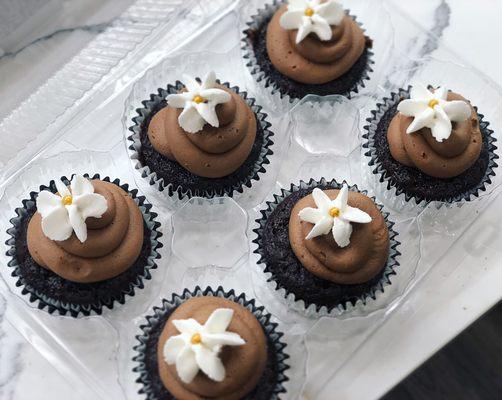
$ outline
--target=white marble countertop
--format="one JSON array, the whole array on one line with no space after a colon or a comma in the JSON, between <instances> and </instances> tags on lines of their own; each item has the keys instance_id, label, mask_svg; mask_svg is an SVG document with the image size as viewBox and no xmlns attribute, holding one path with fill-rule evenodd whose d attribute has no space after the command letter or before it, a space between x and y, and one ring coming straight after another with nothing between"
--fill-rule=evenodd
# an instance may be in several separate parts
<instances>
[{"instance_id":1,"label":"white marble countertop","mask_svg":"<svg viewBox=\"0 0 502 400\"><path fill-rule=\"evenodd\" d=\"M439 264L419 285L412 295L415 306L412 319L406 317L406 310L395 314L392 323L401 325L401 331L407 333L394 341L392 348L386 348L385 361L379 360L380 366L384 361L387 368L380 368L376 365L367 364L358 377L366 379L367 385L373 388L374 398L384 393L471 323L500 299L500 286L489 285L490 281L502 281L502 269L496 270L488 256L478 260L464 260L455 267L454 275L457 279L440 279L452 273L451 265ZM56 14L45 20L42 27L26 31L23 40L3 46L0 40L0 94L0 119L9 114L24 99L97 35L130 4L133 0L78 0L70 1L61 0ZM444 43L502 86L502 57L497 51L502 30L499 18L502 13L502 3L495 0L479 0L475 3L462 0L425 0L418 2L413 1L389 0L403 7L427 28L443 39ZM4 317L4 306L0 299L0 400L48 399L85 399L87 395L75 391L40 354L36 352ZM458 285L464 285L461 293L448 305L437 306L437 297L458 292ZM479 275L470 279L461 279L472 275L471 262L482 263L481 267L491 271L490 275ZM371 398L361 392L361 398L355 383L349 385L356 399ZM425 53L433 51L434 43L430 43L430 48L423 49ZM443 313L449 313L449 319L437 318ZM440 289L433 283L438 281L443 281ZM357 359L352 368L357 368Z\"/></svg>"}]
</instances>

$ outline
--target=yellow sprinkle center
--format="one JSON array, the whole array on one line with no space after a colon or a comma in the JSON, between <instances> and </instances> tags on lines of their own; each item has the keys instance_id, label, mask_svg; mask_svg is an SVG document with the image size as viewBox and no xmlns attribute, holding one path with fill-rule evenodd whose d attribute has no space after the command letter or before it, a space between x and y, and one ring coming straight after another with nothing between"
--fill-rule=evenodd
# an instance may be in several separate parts
<instances>
[{"instance_id":1,"label":"yellow sprinkle center","mask_svg":"<svg viewBox=\"0 0 502 400\"><path fill-rule=\"evenodd\" d=\"M200 344L202 340L201 337L202 336L198 333L195 333L191 338L191 343L195 345L198 344Z\"/></svg>"},{"instance_id":2,"label":"yellow sprinkle center","mask_svg":"<svg viewBox=\"0 0 502 400\"><path fill-rule=\"evenodd\" d=\"M329 211L329 215L333 218L338 217L340 214L340 210L336 207L332 207Z\"/></svg>"},{"instance_id":3,"label":"yellow sprinkle center","mask_svg":"<svg viewBox=\"0 0 502 400\"><path fill-rule=\"evenodd\" d=\"M71 195L67 195L63 197L62 200L63 205L67 206L72 204L72 197Z\"/></svg>"},{"instance_id":4,"label":"yellow sprinkle center","mask_svg":"<svg viewBox=\"0 0 502 400\"><path fill-rule=\"evenodd\" d=\"M202 96L198 95L193 98L193 101L198 104L203 103L205 100Z\"/></svg>"},{"instance_id":5,"label":"yellow sprinkle center","mask_svg":"<svg viewBox=\"0 0 502 400\"><path fill-rule=\"evenodd\" d=\"M309 8L306 9L304 13L306 15L304 16L312 17L314 14L315 13L313 9L309 7Z\"/></svg>"},{"instance_id":6,"label":"yellow sprinkle center","mask_svg":"<svg viewBox=\"0 0 502 400\"><path fill-rule=\"evenodd\" d=\"M435 106L439 104L439 101L435 99L431 100L428 104L428 105L430 108L434 108Z\"/></svg>"}]
</instances>

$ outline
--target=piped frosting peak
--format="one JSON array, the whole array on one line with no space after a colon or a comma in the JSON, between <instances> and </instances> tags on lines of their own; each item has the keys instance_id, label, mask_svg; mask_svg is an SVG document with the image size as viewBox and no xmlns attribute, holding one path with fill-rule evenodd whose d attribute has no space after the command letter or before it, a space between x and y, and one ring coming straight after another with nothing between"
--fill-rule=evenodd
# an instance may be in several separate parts
<instances>
[{"instance_id":1,"label":"piped frosting peak","mask_svg":"<svg viewBox=\"0 0 502 400\"><path fill-rule=\"evenodd\" d=\"M420 83L412 87L410 94L410 98L400 102L398 106L398 111L402 114L408 117L413 117L413 121L405 132L409 134L419 131L423 128L429 128L437 142L442 142L448 139L452 132L452 122L462 122L468 119L471 114L471 108L467 102L460 100L447 101L448 91L444 86L432 91Z\"/></svg>"},{"instance_id":2,"label":"piped frosting peak","mask_svg":"<svg viewBox=\"0 0 502 400\"><path fill-rule=\"evenodd\" d=\"M187 91L167 96L167 102L169 107L178 108L183 108L183 112L179 115L178 120L179 125L188 133L195 133L201 131L206 123L214 127L219 127L220 123L216 110L216 105L231 101L231 97L229 93L221 89L217 88L216 76L213 70L206 75L204 81L200 82L184 74L184 84Z\"/></svg>"},{"instance_id":3,"label":"piped frosting peak","mask_svg":"<svg viewBox=\"0 0 502 400\"><path fill-rule=\"evenodd\" d=\"M212 381L222 382L226 376L225 368L220 358L220 352L224 346L240 346L246 343L237 333L227 331L233 316L234 310L226 308L219 308L213 311L204 325L191 318L184 320L173 320L173 324L181 334L169 338L164 345L164 358L168 365L175 364L177 373L182 381L190 384L201 369Z\"/></svg>"},{"instance_id":4,"label":"piped frosting peak","mask_svg":"<svg viewBox=\"0 0 502 400\"><path fill-rule=\"evenodd\" d=\"M336 198L333 200L319 188L315 188L312 193L313 198L317 208L307 207L302 209L298 214L301 220L307 222L315 224L305 239L309 240L318 236L325 235L331 232L337 245L343 248L350 244L350 238L353 230L351 223L370 223L372 219L369 214L357 208L352 207L348 205L348 186L344 184Z\"/></svg>"},{"instance_id":5,"label":"piped frosting peak","mask_svg":"<svg viewBox=\"0 0 502 400\"><path fill-rule=\"evenodd\" d=\"M340 24L345 16L345 13L341 4L334 0L320 1L322 0L289 0L287 11L280 17L280 24L282 28L289 30L298 30L296 37L297 44L304 40L310 33L316 34L321 41L328 41L332 39L332 30L331 26Z\"/></svg>"},{"instance_id":6,"label":"piped frosting peak","mask_svg":"<svg viewBox=\"0 0 502 400\"><path fill-rule=\"evenodd\" d=\"M90 217L99 218L107 211L107 202L104 196L94 193L94 188L89 180L80 175L75 175L72 180L69 188L61 181L54 182L59 193L55 194L47 190L41 191L37 198L37 209L42 218L41 224L43 232L50 240L63 241L69 238L74 232L81 243L87 241L87 230L86 219Z\"/></svg>"}]
</instances>

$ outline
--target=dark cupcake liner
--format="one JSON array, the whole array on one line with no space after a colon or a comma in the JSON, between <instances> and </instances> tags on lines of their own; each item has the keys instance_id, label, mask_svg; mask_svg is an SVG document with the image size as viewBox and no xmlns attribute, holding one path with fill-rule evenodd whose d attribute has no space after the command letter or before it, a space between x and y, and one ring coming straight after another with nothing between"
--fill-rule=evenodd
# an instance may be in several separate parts
<instances>
[{"instance_id":1,"label":"dark cupcake liner","mask_svg":"<svg viewBox=\"0 0 502 400\"><path fill-rule=\"evenodd\" d=\"M153 307L153 314L146 317L146 324L140 326L142 333L136 337L139 343L132 348L137 354L132 359L137 365L133 368L133 372L138 373L140 377L135 381L142 386L138 393L145 396L149 400L176 400L163 385L158 373L157 356L157 346L160 335L169 317L176 308L192 297L213 296L224 298L238 303L253 313L260 323L266 335L268 344L268 359L266 369L255 389L242 400L266 400L279 399L279 394L287 392L283 384L290 379L285 374L289 367L285 362L289 357L284 351L286 345L281 340L283 333L277 331L278 324L271 321L271 315L261 306L256 306L254 299L247 300L244 294L237 295L233 289L227 292L220 286L214 291L210 286L203 290L198 286L192 291L185 289L181 295L173 294L169 300L163 298L161 307Z\"/></svg>"},{"instance_id":2,"label":"dark cupcake liner","mask_svg":"<svg viewBox=\"0 0 502 400\"><path fill-rule=\"evenodd\" d=\"M365 87L365 81L370 79L370 75L373 71L371 66L374 62L371 47L371 40L366 36L367 42L365 51L351 69L341 77L321 85L299 83L285 76L275 69L270 60L266 51L265 40L266 27L274 14L284 2L283 0L275 0L258 11L251 17L251 21L245 24L249 27L243 31L242 46L244 60L248 60L246 65L257 82L273 93L278 93L281 99L285 98L292 103L310 94L322 96L333 95L343 95L350 99L354 95L358 93L360 89ZM345 89L340 90L339 84L348 78L350 74L354 74L356 78L347 84ZM362 28L362 24L357 21L355 16L350 15L350 11L346 11ZM256 53L258 44L262 47Z\"/></svg>"},{"instance_id":3,"label":"dark cupcake liner","mask_svg":"<svg viewBox=\"0 0 502 400\"><path fill-rule=\"evenodd\" d=\"M189 188L186 181L181 184L175 185L161 177L148 165L143 162L141 153L142 143L142 135L146 135L149 122L156 112L167 105L165 98L169 95L177 93L185 86L178 80L175 85L168 84L167 89L158 88L158 94L150 94L150 100L141 101L144 107L136 109L138 115L132 118L134 125L128 128L132 133L127 139L131 143L128 147L131 159L135 162L135 167L148 182L160 191L166 190L169 196L177 195L178 199L197 197L204 197L209 198L227 196L232 197L235 192L243 193L244 187L251 187L253 181L258 181L261 173L265 173L265 165L270 164L268 157L274 153L270 148L274 142L270 139L274 134L268 129L272 126L267 120L267 114L261 112L262 107L256 104L254 98L249 98L247 92L241 91L238 86L231 87L229 83L222 84L241 96L251 108L255 115L257 123L257 136L250 155L243 165L233 173L223 178L209 178L199 177L189 172L176 162L172 161L157 153L160 162L172 164L172 168L187 176L196 180ZM147 135L143 138L149 142ZM206 186L205 190L199 186Z\"/></svg>"},{"instance_id":4,"label":"dark cupcake liner","mask_svg":"<svg viewBox=\"0 0 502 400\"><path fill-rule=\"evenodd\" d=\"M120 187L130 195L138 205L143 217L143 223L145 235L142 249L139 257L129 269L116 277L104 281L86 284L71 282L59 276L53 272L38 265L28 252L26 240L26 231L29 220L36 211L36 199L39 192L31 192L29 198L22 200L23 206L15 210L17 216L11 219L12 226L7 231L10 237L5 243L10 247L6 254L11 258L7 266L12 269L11 275L17 278L15 285L21 288L22 295L27 295L30 303L34 303L41 310L47 309L50 314L68 315L72 317L87 316L94 314L100 315L104 308L113 309L115 303L124 304L127 296L133 297L136 290L144 288L144 280L152 279L150 270L157 269L156 259L160 258L158 251L163 245L157 240L163 235L158 230L160 223L155 220L157 214L151 211L152 205L148 203L144 196L139 196L137 189L129 190L129 184L120 184L119 178L112 181L109 177L104 177L103 181L110 182ZM56 194L57 190L53 179L48 186L42 185L39 191L47 190ZM60 179L69 185L71 180L64 176ZM101 179L99 174L95 174L91 179ZM93 297L88 301L83 301L84 297ZM74 301L79 297L82 301Z\"/></svg>"},{"instance_id":5,"label":"dark cupcake liner","mask_svg":"<svg viewBox=\"0 0 502 400\"><path fill-rule=\"evenodd\" d=\"M303 267L289 246L287 224L282 224L276 229L284 229L288 248L278 249L283 260L290 258L292 262L288 267L295 278L302 277L303 280L308 279L303 286L308 286L305 290L314 290L317 294L321 290L338 289L345 292L338 295L339 300L332 298L332 304L318 304L308 299L301 293L296 292L281 281L281 274L274 270L268 263L264 240L264 231L270 216L284 200L293 194L301 192L301 198L311 193L314 188L327 189L340 189L345 182L339 183L335 180L327 181L324 177L319 181L312 179L308 182L300 181L299 185L292 184L289 190L281 189L281 194L274 194L274 200L266 202L266 209L261 210L262 218L255 220L260 226L252 231L258 236L252 241L258 246L253 252L259 255L258 264L264 264L263 270L270 288L280 293L286 300L290 307L310 317L331 316L351 310L360 301L364 307L370 299L375 300L378 294L384 292L386 286L391 285L391 276L396 274L396 270L400 265L396 258L402 254L397 249L400 243L397 239L398 233L393 230L395 223L389 220L389 213L384 211L382 205L376 203L375 198L371 197L386 220L390 238L389 256L387 264L377 276L367 283L356 285L340 285L317 277ZM367 191L359 191L356 185L351 185L348 190L367 194ZM279 248L280 244L275 243L271 246ZM291 210L287 209L283 210L289 215ZM296 202L295 200L291 205L286 206L292 208ZM276 232L276 236L280 236L282 232Z\"/></svg>"},{"instance_id":6,"label":"dark cupcake liner","mask_svg":"<svg viewBox=\"0 0 502 400\"><path fill-rule=\"evenodd\" d=\"M386 132L392 118L397 112L397 105L404 99L409 98L411 86L406 89L401 89L397 92L391 93L389 97L384 98L382 103L378 103L375 110L371 111L372 117L367 119L368 125L364 126L363 142L362 146L365 150L365 156L369 158L369 165L372 173L383 185L382 190L395 191L392 196L398 201L424 206L432 202L436 202L438 207L445 205L458 204L471 201L485 191L495 175L495 169L498 165L495 160L499 158L495 152L497 148L495 144L496 140L488 122L484 120L484 115L479 113L477 107L474 107L478 116L480 129L483 137L483 148L479 159L472 167L457 177L444 180L430 177L415 168L407 167L400 164L392 158L386 137ZM426 190L428 185L444 182L445 187L462 190L453 191L450 196L439 198L428 198L415 193L411 193L401 186L404 182L398 182L396 178L390 174L382 162L388 163L402 174L406 173L413 177L414 183L407 182L407 186L420 184L424 185L424 191L431 193L438 193L435 189ZM487 165L482 178L478 183L465 188L471 174L483 167Z\"/></svg>"}]
</instances>

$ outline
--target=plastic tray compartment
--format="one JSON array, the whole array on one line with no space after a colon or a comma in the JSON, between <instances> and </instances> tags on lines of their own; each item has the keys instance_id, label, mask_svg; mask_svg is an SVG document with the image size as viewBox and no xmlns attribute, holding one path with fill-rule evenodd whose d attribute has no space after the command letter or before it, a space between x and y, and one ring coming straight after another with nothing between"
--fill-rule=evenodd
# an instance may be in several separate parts
<instances>
[{"instance_id":1,"label":"plastic tray compartment","mask_svg":"<svg viewBox=\"0 0 502 400\"><path fill-rule=\"evenodd\" d=\"M29 115L40 115L40 124L33 121L20 150L20 142L9 144L11 152L0 154L3 171L0 202L3 242L15 209L30 192L58 177L75 173L99 173L128 183L148 199L162 224L162 256L145 287L119 307L85 318L59 317L37 309L20 291L6 266L9 257L3 255L0 291L9 304L8 317L72 384L102 399L138 399L132 349L145 317L162 299L196 286L219 286L241 292L265 305L285 335L286 352L290 355L286 399L332 399L334 393L344 395L344 382L355 379L345 375L343 365L363 348L372 346L371 336L382 327L397 308L410 306L406 300L417 284L438 261L449 254L449 248L490 205L500 191L500 173L480 197L459 207L408 207L387 194L373 177L361 150L362 129L377 101L392 91L416 81L448 85L471 100L490 123L497 139L502 128L502 91L487 78L467 65L440 44L431 56L423 57L420 48L431 39L424 30L379 0L353 0L349 6L375 43L374 71L366 87L350 100L340 96L319 97L309 96L294 104L281 100L253 80L242 57L241 40L247 21L266 1L234 1L228 0L179 2L166 0L153 3L173 6L173 15L156 21L148 32L93 84L74 95L72 104L53 110L45 105L59 96L59 85L49 82L0 125L0 132L11 132ZM331 315L313 318L301 311L302 305L286 300L268 284L254 253L254 228L266 201L291 184L321 178L347 180L374 195L390 214L400 242L397 273L374 300L335 310ZM184 74L203 76L209 66L216 71L218 77L249 92L264 109L275 133L273 151L266 173L248 189L234 198L174 200L148 184L129 157L128 129L137 107L159 88L176 81ZM82 53L93 59L94 41ZM102 46L101 57L106 58L112 47ZM139 1L146 13L152 6Z\"/></svg>"}]
</instances>

